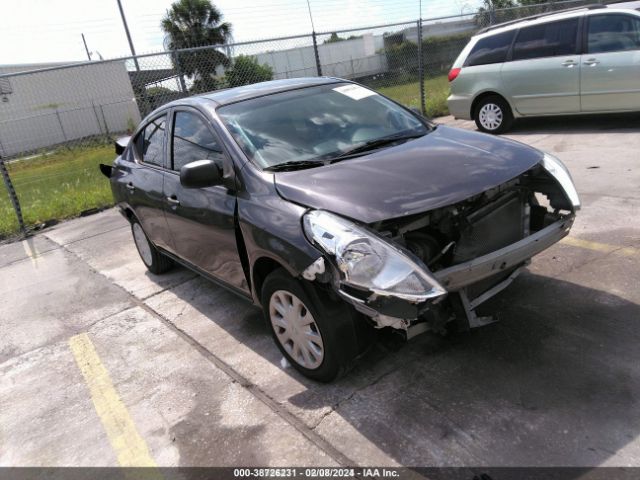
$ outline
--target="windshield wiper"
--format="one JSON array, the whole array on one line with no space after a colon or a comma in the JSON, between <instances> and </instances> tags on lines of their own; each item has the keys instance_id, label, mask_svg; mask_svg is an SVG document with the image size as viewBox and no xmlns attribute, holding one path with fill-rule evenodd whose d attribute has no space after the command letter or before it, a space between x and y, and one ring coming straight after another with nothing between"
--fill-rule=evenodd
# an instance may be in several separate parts
<instances>
[{"instance_id":1,"label":"windshield wiper","mask_svg":"<svg viewBox=\"0 0 640 480\"><path fill-rule=\"evenodd\" d=\"M274 165L263 169L265 171L275 172L282 171L290 171L303 169L316 167L322 165L326 165L327 162L323 161L315 160L296 160L294 161L289 161Z\"/></svg>"},{"instance_id":2,"label":"windshield wiper","mask_svg":"<svg viewBox=\"0 0 640 480\"><path fill-rule=\"evenodd\" d=\"M368 141L362 144L343 152L337 156L330 159L330 162L338 161L356 156L364 153L399 141L419 138L425 135L424 133L422 134L410 134L394 135L373 140Z\"/></svg>"}]
</instances>

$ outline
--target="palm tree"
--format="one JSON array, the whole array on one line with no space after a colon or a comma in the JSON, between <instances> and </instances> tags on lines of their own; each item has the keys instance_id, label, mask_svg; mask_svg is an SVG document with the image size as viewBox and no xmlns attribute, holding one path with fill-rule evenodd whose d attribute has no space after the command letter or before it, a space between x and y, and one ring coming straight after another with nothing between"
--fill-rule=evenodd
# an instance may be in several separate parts
<instances>
[{"instance_id":1,"label":"palm tree","mask_svg":"<svg viewBox=\"0 0 640 480\"><path fill-rule=\"evenodd\" d=\"M208 0L177 0L166 13L161 23L161 27L168 37L168 46L170 50L190 49L196 47L223 45L229 41L231 34L231 24L222 21L223 14ZM217 66L228 66L230 62L227 56L214 48L184 52L176 52L173 56L173 61L177 70L193 79L192 92L196 93L215 90L218 84L214 77Z\"/></svg>"}]
</instances>

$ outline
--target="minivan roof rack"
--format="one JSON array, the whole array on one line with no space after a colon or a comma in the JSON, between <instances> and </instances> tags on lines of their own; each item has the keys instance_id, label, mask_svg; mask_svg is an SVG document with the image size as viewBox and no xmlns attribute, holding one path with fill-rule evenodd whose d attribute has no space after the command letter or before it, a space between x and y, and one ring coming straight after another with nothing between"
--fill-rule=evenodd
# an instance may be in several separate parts
<instances>
[{"instance_id":1,"label":"minivan roof rack","mask_svg":"<svg viewBox=\"0 0 640 480\"><path fill-rule=\"evenodd\" d=\"M477 34L481 34L499 28L525 21L541 18L548 16L575 11L584 10L591 10L607 8L607 5L599 4L590 4L585 6L569 8L567 9L546 12L509 21L487 27L479 30Z\"/></svg>"}]
</instances>

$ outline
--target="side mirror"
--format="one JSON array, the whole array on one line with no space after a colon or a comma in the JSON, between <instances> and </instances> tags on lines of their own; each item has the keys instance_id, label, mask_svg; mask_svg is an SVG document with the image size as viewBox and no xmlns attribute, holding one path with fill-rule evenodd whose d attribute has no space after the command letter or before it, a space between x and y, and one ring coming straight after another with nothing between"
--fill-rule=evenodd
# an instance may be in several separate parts
<instances>
[{"instance_id":1,"label":"side mirror","mask_svg":"<svg viewBox=\"0 0 640 480\"><path fill-rule=\"evenodd\" d=\"M184 165L180 170L180 184L186 188L202 188L217 185L222 183L222 174L217 164L211 160L198 160Z\"/></svg>"}]
</instances>

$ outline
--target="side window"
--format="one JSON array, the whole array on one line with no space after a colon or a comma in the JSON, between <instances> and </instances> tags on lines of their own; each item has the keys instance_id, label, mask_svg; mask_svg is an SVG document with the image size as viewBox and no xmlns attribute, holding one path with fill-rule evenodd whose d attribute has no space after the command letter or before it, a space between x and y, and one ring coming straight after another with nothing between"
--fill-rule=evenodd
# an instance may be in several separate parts
<instances>
[{"instance_id":1,"label":"side window","mask_svg":"<svg viewBox=\"0 0 640 480\"><path fill-rule=\"evenodd\" d=\"M578 23L578 18L575 18L567 20L537 25L521 29L514 45L513 54L513 60L520 60L576 54Z\"/></svg>"},{"instance_id":2,"label":"side window","mask_svg":"<svg viewBox=\"0 0 640 480\"><path fill-rule=\"evenodd\" d=\"M609 14L605 15L596 15L589 17L588 38L588 53L599 53L634 50L640 49L640 18L622 14Z\"/></svg>"},{"instance_id":3,"label":"side window","mask_svg":"<svg viewBox=\"0 0 640 480\"><path fill-rule=\"evenodd\" d=\"M172 148L173 170L180 171L181 167L193 161L207 159L216 161L221 169L223 168L224 160L222 149L216 137L211 131L204 120L196 114L184 111L178 111L175 115L173 134Z\"/></svg>"},{"instance_id":4,"label":"side window","mask_svg":"<svg viewBox=\"0 0 640 480\"><path fill-rule=\"evenodd\" d=\"M166 115L156 118L146 125L143 131L140 132L135 141L135 145L138 156L141 161L148 164L164 167L163 156L163 143L166 124Z\"/></svg>"},{"instance_id":5,"label":"side window","mask_svg":"<svg viewBox=\"0 0 640 480\"><path fill-rule=\"evenodd\" d=\"M499 63L505 62L507 54L513 40L515 30L510 31L484 38L478 41L469 54L464 66L472 66Z\"/></svg>"}]
</instances>

